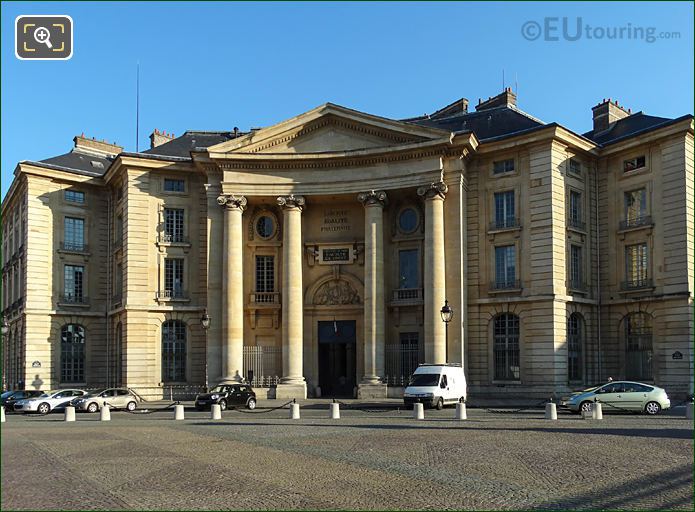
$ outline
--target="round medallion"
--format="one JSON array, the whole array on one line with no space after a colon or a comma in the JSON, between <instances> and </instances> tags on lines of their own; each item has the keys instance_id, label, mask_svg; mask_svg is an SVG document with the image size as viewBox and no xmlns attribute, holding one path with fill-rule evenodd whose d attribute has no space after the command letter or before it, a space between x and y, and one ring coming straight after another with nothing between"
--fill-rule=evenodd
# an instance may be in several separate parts
<instances>
[{"instance_id":1,"label":"round medallion","mask_svg":"<svg viewBox=\"0 0 695 512\"><path fill-rule=\"evenodd\" d=\"M272 237L275 231L275 227L274 222L272 217L264 215L259 217L256 223L256 231L260 238L264 239L268 239Z\"/></svg>"},{"instance_id":2,"label":"round medallion","mask_svg":"<svg viewBox=\"0 0 695 512\"><path fill-rule=\"evenodd\" d=\"M399 228L403 233L408 234L413 232L417 229L418 225L419 218L418 214L415 209L411 207L407 207L402 210L399 215L398 220L398 224Z\"/></svg>"}]
</instances>

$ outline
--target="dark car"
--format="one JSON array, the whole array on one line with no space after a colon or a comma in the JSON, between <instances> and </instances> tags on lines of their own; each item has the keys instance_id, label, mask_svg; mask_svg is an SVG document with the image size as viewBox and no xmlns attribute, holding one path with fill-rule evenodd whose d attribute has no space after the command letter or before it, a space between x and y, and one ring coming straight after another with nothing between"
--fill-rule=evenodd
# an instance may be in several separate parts
<instances>
[{"instance_id":1,"label":"dark car","mask_svg":"<svg viewBox=\"0 0 695 512\"><path fill-rule=\"evenodd\" d=\"M43 391L33 390L17 390L13 391L9 391L2 393L1 398L2 407L3 405L7 412L14 411L14 403L20 400L37 397L44 393Z\"/></svg>"},{"instance_id":2,"label":"dark car","mask_svg":"<svg viewBox=\"0 0 695 512\"><path fill-rule=\"evenodd\" d=\"M195 405L197 410L209 409L214 404L220 404L221 411L229 407L244 406L249 409L255 409L256 405L256 395L250 385L240 384L232 384L228 385L224 384L215 387L207 393L200 394L196 396Z\"/></svg>"}]
</instances>

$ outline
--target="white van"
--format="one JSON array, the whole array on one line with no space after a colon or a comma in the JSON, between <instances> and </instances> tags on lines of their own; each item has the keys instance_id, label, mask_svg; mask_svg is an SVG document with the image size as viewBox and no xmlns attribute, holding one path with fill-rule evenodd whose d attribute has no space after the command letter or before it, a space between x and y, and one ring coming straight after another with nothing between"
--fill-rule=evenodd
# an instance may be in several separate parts
<instances>
[{"instance_id":1,"label":"white van","mask_svg":"<svg viewBox=\"0 0 695 512\"><path fill-rule=\"evenodd\" d=\"M404 393L404 405L411 408L415 402L422 402L425 407L435 407L440 410L447 404L453 404L466 399L467 387L464 371L460 363L443 365L427 364L421 364L414 372Z\"/></svg>"}]
</instances>

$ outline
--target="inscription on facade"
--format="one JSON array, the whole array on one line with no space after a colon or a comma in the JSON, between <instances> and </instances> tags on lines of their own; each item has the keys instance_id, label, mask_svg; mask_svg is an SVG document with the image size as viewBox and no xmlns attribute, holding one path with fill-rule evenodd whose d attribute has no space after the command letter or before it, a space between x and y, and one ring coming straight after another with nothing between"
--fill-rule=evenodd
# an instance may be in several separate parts
<instances>
[{"instance_id":1,"label":"inscription on facade","mask_svg":"<svg viewBox=\"0 0 695 512\"><path fill-rule=\"evenodd\" d=\"M347 209L325 209L323 213L323 223L320 229L321 232L339 232L350 231L352 228L352 223L350 217L350 211Z\"/></svg>"},{"instance_id":2,"label":"inscription on facade","mask_svg":"<svg viewBox=\"0 0 695 512\"><path fill-rule=\"evenodd\" d=\"M322 248L321 260L325 262L349 262L351 259L351 250L348 248Z\"/></svg>"}]
</instances>

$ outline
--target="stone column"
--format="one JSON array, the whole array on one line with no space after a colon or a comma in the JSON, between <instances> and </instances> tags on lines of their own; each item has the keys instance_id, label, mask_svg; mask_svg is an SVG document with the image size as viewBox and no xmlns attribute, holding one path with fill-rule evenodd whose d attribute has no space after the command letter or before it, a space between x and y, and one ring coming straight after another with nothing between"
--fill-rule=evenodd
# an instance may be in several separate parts
<instances>
[{"instance_id":1,"label":"stone column","mask_svg":"<svg viewBox=\"0 0 695 512\"><path fill-rule=\"evenodd\" d=\"M276 390L276 398L306 398L306 384L303 374L303 299L302 260L303 256L302 245L302 237L301 214L305 204L305 197L289 195L277 197L278 204L283 208L283 252L282 275L282 308L283 376Z\"/></svg>"},{"instance_id":2,"label":"stone column","mask_svg":"<svg viewBox=\"0 0 695 512\"><path fill-rule=\"evenodd\" d=\"M363 205L365 209L364 295L364 375L361 382L358 386L358 398L385 398L387 394L387 386L380 380L385 374L385 329L384 286L383 210L388 201L385 191L372 191L358 194L358 199Z\"/></svg>"},{"instance_id":3,"label":"stone column","mask_svg":"<svg viewBox=\"0 0 695 512\"><path fill-rule=\"evenodd\" d=\"M447 187L442 181L418 188L417 193L425 200L424 287L424 326L425 348L425 363L441 364L446 363L445 328L440 312L446 298L445 279L444 224L443 206Z\"/></svg>"},{"instance_id":4,"label":"stone column","mask_svg":"<svg viewBox=\"0 0 695 512\"><path fill-rule=\"evenodd\" d=\"M218 204L224 208L224 235L222 277L223 309L222 320L223 370L223 383L241 382L243 378L243 276L242 255L243 251L242 214L246 207L247 201L245 197L227 194L217 197Z\"/></svg>"}]
</instances>

